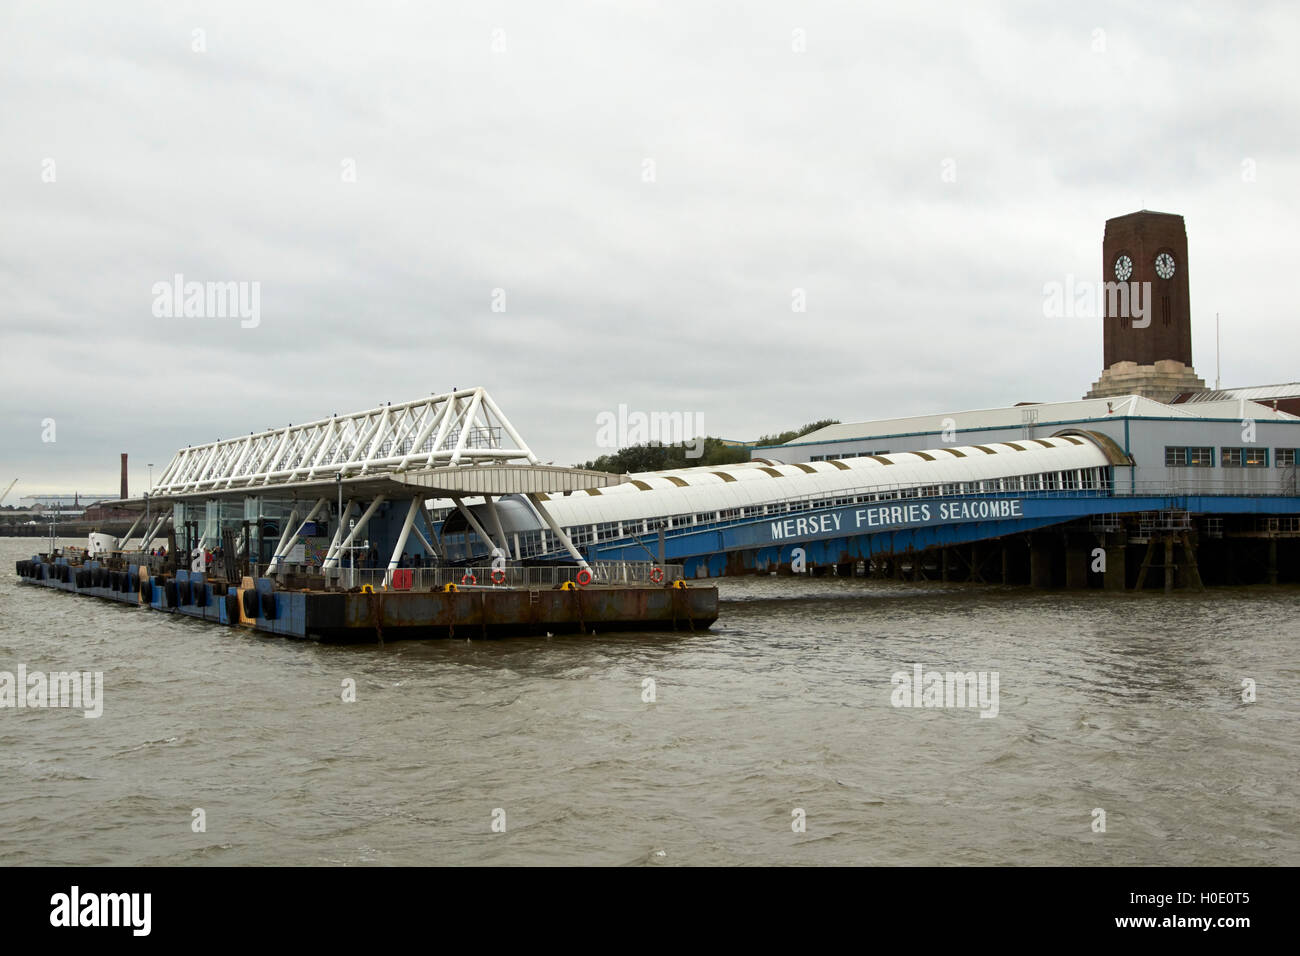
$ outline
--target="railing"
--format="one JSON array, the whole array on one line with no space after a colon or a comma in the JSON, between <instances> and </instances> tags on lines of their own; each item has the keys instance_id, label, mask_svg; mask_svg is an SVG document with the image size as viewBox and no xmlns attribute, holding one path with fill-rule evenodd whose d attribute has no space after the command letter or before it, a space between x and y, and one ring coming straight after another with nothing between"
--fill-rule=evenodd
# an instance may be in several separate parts
<instances>
[{"instance_id":1,"label":"railing","mask_svg":"<svg viewBox=\"0 0 1300 956\"><path fill-rule=\"evenodd\" d=\"M455 584L458 588L547 589L558 587L568 581L576 582L582 569L575 565L545 565L541 566L508 566L495 569L491 566L415 568L398 569L404 573L409 571L412 579L410 590L440 590L448 584ZM683 577L683 565L659 565L648 562L606 561L590 563L591 580L588 586L658 586L670 584ZM390 573L385 569L343 569L339 571L337 581L339 586L349 589L368 585L377 591L383 589ZM387 590L395 590L390 583ZM493 580L494 570L498 580Z\"/></svg>"},{"instance_id":2,"label":"railing","mask_svg":"<svg viewBox=\"0 0 1300 956\"><path fill-rule=\"evenodd\" d=\"M1279 476L1277 472L1267 472L1260 468L1253 481L1237 476L1192 480L1170 481L1145 480L1131 483L1118 478L1115 483L1114 496L1119 497L1172 497L1205 496L1261 497L1294 496L1294 492L1287 489L1282 481L1276 480Z\"/></svg>"}]
</instances>

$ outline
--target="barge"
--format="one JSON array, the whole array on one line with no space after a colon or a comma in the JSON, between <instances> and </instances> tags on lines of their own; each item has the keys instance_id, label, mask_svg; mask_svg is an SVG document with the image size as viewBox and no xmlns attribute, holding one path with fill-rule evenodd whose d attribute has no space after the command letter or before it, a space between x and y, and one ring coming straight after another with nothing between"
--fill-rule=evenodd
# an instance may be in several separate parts
<instances>
[{"instance_id":1,"label":"barge","mask_svg":"<svg viewBox=\"0 0 1300 956\"><path fill-rule=\"evenodd\" d=\"M590 583L578 584L579 569L552 568L490 569L424 569L425 583L417 588L414 575L396 575L397 588L364 586L332 589L283 587L270 578L245 576L237 584L182 569L168 573L109 557L102 560L55 553L16 562L20 582L280 636L339 643L378 642L405 639L458 638L466 639L645 630L704 630L718 617L718 589L686 585L678 567L611 563L592 566ZM454 579L487 580L485 585L463 584ZM494 569L502 583L490 583ZM634 580L644 570L646 582Z\"/></svg>"},{"instance_id":2,"label":"barge","mask_svg":"<svg viewBox=\"0 0 1300 956\"><path fill-rule=\"evenodd\" d=\"M121 538L92 533L86 549L52 549L17 563L21 582L283 636L338 642L709 628L719 616L717 588L686 585L681 567L664 563L662 534L657 556L643 545L648 561L595 562L594 543L553 521L545 502L573 494L600 495L601 489L629 481L625 476L542 464L485 390L477 387L180 449L147 494L113 503L138 517ZM553 553L549 561L526 560L519 534L507 532L501 514L526 503L545 522Z\"/></svg>"}]
</instances>

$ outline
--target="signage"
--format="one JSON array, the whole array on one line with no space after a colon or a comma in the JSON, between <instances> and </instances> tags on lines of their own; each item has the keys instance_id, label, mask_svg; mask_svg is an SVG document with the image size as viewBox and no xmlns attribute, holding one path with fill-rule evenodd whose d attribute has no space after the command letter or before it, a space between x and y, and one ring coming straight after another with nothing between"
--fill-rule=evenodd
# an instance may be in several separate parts
<instances>
[{"instance_id":1,"label":"signage","mask_svg":"<svg viewBox=\"0 0 1300 956\"><path fill-rule=\"evenodd\" d=\"M768 521L772 541L826 536L870 533L908 528L979 521L1020 518L1024 516L1022 498L989 498L941 501L878 503Z\"/></svg>"}]
</instances>

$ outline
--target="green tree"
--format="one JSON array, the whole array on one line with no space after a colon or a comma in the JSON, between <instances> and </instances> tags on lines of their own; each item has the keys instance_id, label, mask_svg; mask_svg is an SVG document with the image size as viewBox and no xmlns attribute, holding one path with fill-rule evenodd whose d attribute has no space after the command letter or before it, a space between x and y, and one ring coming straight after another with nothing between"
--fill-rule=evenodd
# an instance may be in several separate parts
<instances>
[{"instance_id":1,"label":"green tree","mask_svg":"<svg viewBox=\"0 0 1300 956\"><path fill-rule=\"evenodd\" d=\"M716 437L704 437L701 453L698 457L688 457L688 452L697 450L696 443L678 443L672 444L646 443L627 447L575 466L581 468L615 474L621 474L668 470L699 466L721 466L750 460L752 448L756 445L772 445L785 443L831 424L838 424L838 420L827 419L805 425L801 428L772 435L764 435L752 444L734 445Z\"/></svg>"}]
</instances>

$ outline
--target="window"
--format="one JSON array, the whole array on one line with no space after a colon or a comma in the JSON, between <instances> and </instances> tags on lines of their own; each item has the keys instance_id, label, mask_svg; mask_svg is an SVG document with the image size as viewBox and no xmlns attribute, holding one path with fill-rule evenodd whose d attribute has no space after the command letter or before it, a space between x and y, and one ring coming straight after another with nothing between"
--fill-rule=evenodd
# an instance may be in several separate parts
<instances>
[{"instance_id":1,"label":"window","mask_svg":"<svg viewBox=\"0 0 1300 956\"><path fill-rule=\"evenodd\" d=\"M1221 449L1222 456L1221 463L1223 467L1268 467L1268 454L1267 449L1248 447L1225 447Z\"/></svg>"},{"instance_id":2,"label":"window","mask_svg":"<svg viewBox=\"0 0 1300 956\"><path fill-rule=\"evenodd\" d=\"M1296 448L1276 448L1275 452L1276 467L1294 467L1296 464Z\"/></svg>"},{"instance_id":3,"label":"window","mask_svg":"<svg viewBox=\"0 0 1300 956\"><path fill-rule=\"evenodd\" d=\"M1209 447L1165 446L1165 467L1213 467L1214 461L1213 449Z\"/></svg>"}]
</instances>

